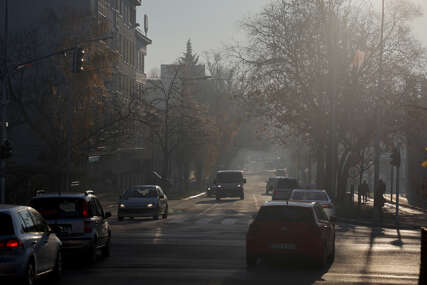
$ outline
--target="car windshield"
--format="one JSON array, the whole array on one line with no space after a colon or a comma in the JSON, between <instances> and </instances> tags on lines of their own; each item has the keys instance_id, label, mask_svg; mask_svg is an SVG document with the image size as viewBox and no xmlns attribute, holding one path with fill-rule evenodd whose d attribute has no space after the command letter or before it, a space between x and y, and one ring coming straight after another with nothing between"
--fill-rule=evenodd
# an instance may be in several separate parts
<instances>
[{"instance_id":1,"label":"car windshield","mask_svg":"<svg viewBox=\"0 0 427 285\"><path fill-rule=\"evenodd\" d=\"M5 213L0 213L0 236L5 235L12 235L14 234L14 230L12 220L10 215Z\"/></svg>"},{"instance_id":2,"label":"car windshield","mask_svg":"<svg viewBox=\"0 0 427 285\"><path fill-rule=\"evenodd\" d=\"M276 170L275 173L276 176L286 176L286 171L284 170Z\"/></svg>"},{"instance_id":3,"label":"car windshield","mask_svg":"<svg viewBox=\"0 0 427 285\"><path fill-rule=\"evenodd\" d=\"M291 191L290 189L282 190L279 189L275 191L272 198L274 200L288 200L291 193Z\"/></svg>"},{"instance_id":4,"label":"car windshield","mask_svg":"<svg viewBox=\"0 0 427 285\"><path fill-rule=\"evenodd\" d=\"M79 218L83 217L84 203L86 202L81 198L58 198L37 198L32 200L30 204L35 209L46 219L60 219L75 218Z\"/></svg>"},{"instance_id":5,"label":"car windshield","mask_svg":"<svg viewBox=\"0 0 427 285\"><path fill-rule=\"evenodd\" d=\"M314 221L313 213L311 208L307 207L280 206L265 206L260 209L257 215L255 220L258 222L309 222Z\"/></svg>"},{"instance_id":6,"label":"car windshield","mask_svg":"<svg viewBox=\"0 0 427 285\"><path fill-rule=\"evenodd\" d=\"M159 195L154 187L141 187L139 188L134 188L127 191L125 195L125 198L149 198L156 197Z\"/></svg>"},{"instance_id":7,"label":"car windshield","mask_svg":"<svg viewBox=\"0 0 427 285\"><path fill-rule=\"evenodd\" d=\"M241 172L219 172L221 173L217 173L216 177L217 183L238 183L242 181L243 180L243 176Z\"/></svg>"},{"instance_id":8,"label":"car windshield","mask_svg":"<svg viewBox=\"0 0 427 285\"><path fill-rule=\"evenodd\" d=\"M298 188L298 184L297 180L293 179L280 179L278 182L278 188L283 189L293 189Z\"/></svg>"},{"instance_id":9,"label":"car windshield","mask_svg":"<svg viewBox=\"0 0 427 285\"><path fill-rule=\"evenodd\" d=\"M315 191L317 192L311 191L294 191L294 193L292 195L292 200L307 201L328 201L328 198L325 192Z\"/></svg>"}]
</instances>

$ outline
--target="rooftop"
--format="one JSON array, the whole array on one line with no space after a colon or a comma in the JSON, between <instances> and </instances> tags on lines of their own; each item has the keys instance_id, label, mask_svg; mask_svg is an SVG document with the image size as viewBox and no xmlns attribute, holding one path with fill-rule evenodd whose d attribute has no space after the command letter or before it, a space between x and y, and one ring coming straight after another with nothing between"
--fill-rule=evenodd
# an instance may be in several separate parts
<instances>
[{"instance_id":1,"label":"rooftop","mask_svg":"<svg viewBox=\"0 0 427 285\"><path fill-rule=\"evenodd\" d=\"M315 203L316 202L310 203L299 202L285 201L267 201L263 206L263 207L270 206L284 206L301 207L307 207L312 208Z\"/></svg>"}]
</instances>

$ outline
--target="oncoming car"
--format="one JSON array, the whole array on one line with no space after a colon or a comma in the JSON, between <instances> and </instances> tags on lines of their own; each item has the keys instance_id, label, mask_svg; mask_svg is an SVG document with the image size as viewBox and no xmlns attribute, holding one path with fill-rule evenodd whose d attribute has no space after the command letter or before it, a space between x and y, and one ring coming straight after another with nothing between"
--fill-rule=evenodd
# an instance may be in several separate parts
<instances>
[{"instance_id":1,"label":"oncoming car","mask_svg":"<svg viewBox=\"0 0 427 285\"><path fill-rule=\"evenodd\" d=\"M122 221L124 217L153 217L153 219L159 219L160 215L165 220L168 216L168 202L166 194L163 191L160 186L154 185L135 185L125 192L120 198L118 210L118 219Z\"/></svg>"},{"instance_id":2,"label":"oncoming car","mask_svg":"<svg viewBox=\"0 0 427 285\"><path fill-rule=\"evenodd\" d=\"M222 171L217 171L216 176L214 183L215 187L215 195L217 200L226 197L239 197L242 201L244 198L244 184L246 183L246 179L243 176L243 171L237 170L220 170Z\"/></svg>"}]
</instances>

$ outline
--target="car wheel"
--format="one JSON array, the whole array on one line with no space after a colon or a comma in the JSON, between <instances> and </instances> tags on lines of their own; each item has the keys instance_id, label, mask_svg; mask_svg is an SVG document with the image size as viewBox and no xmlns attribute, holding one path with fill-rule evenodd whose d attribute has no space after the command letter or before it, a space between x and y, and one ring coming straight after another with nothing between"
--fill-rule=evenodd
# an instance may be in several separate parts
<instances>
[{"instance_id":1,"label":"car wheel","mask_svg":"<svg viewBox=\"0 0 427 285\"><path fill-rule=\"evenodd\" d=\"M28 285L32 285L35 284L35 270L33 261L32 261L28 263L26 270L25 275L22 280L22 284Z\"/></svg>"},{"instance_id":2,"label":"car wheel","mask_svg":"<svg viewBox=\"0 0 427 285\"><path fill-rule=\"evenodd\" d=\"M165 211L162 217L163 219L167 219L168 215L168 207L166 207Z\"/></svg>"},{"instance_id":3,"label":"car wheel","mask_svg":"<svg viewBox=\"0 0 427 285\"><path fill-rule=\"evenodd\" d=\"M53 281L57 281L61 279L63 271L63 262L62 255L61 251L58 251L56 259L54 268L52 273L52 277Z\"/></svg>"},{"instance_id":4,"label":"car wheel","mask_svg":"<svg viewBox=\"0 0 427 285\"><path fill-rule=\"evenodd\" d=\"M219 201L220 201L220 197L218 196L216 196L216 200Z\"/></svg>"},{"instance_id":5,"label":"car wheel","mask_svg":"<svg viewBox=\"0 0 427 285\"><path fill-rule=\"evenodd\" d=\"M244 194L242 193L240 197L241 200L244 200Z\"/></svg>"},{"instance_id":6,"label":"car wheel","mask_svg":"<svg viewBox=\"0 0 427 285\"><path fill-rule=\"evenodd\" d=\"M102 257L105 258L109 257L111 252L111 247L110 236L109 239L106 244L102 249Z\"/></svg>"},{"instance_id":7,"label":"car wheel","mask_svg":"<svg viewBox=\"0 0 427 285\"><path fill-rule=\"evenodd\" d=\"M247 267L252 267L256 266L257 261L257 257L249 254L247 254L246 257L246 261Z\"/></svg>"}]
</instances>

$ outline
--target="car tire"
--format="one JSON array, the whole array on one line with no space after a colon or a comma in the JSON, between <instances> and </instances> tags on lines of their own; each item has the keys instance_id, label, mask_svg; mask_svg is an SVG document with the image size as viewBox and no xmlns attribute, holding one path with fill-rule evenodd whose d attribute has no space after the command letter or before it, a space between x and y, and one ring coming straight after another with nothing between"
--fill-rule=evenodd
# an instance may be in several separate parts
<instances>
[{"instance_id":1,"label":"car tire","mask_svg":"<svg viewBox=\"0 0 427 285\"><path fill-rule=\"evenodd\" d=\"M244 193L242 193L240 197L240 200L244 200Z\"/></svg>"},{"instance_id":2,"label":"car tire","mask_svg":"<svg viewBox=\"0 0 427 285\"><path fill-rule=\"evenodd\" d=\"M61 279L63 272L63 262L62 253L59 249L55 262L55 265L53 269L52 275L52 281L56 283L58 281Z\"/></svg>"},{"instance_id":3,"label":"car tire","mask_svg":"<svg viewBox=\"0 0 427 285\"><path fill-rule=\"evenodd\" d=\"M218 196L216 196L216 201L220 201L220 197Z\"/></svg>"},{"instance_id":4,"label":"car tire","mask_svg":"<svg viewBox=\"0 0 427 285\"><path fill-rule=\"evenodd\" d=\"M247 254L246 257L246 263L248 268L255 267L257 262L257 257L253 255Z\"/></svg>"},{"instance_id":5,"label":"car tire","mask_svg":"<svg viewBox=\"0 0 427 285\"><path fill-rule=\"evenodd\" d=\"M109 239L106 244L102 249L102 257L104 258L108 258L110 256L111 252L111 240L110 242L111 237L109 237Z\"/></svg>"},{"instance_id":6,"label":"car tire","mask_svg":"<svg viewBox=\"0 0 427 285\"><path fill-rule=\"evenodd\" d=\"M35 283L36 276L35 271L34 262L32 261L30 261L27 266L25 274L22 279L22 282L20 282L21 284L26 285L34 285Z\"/></svg>"},{"instance_id":7,"label":"car tire","mask_svg":"<svg viewBox=\"0 0 427 285\"><path fill-rule=\"evenodd\" d=\"M163 219L167 219L168 215L168 207L166 207L165 211L162 216Z\"/></svg>"}]
</instances>

